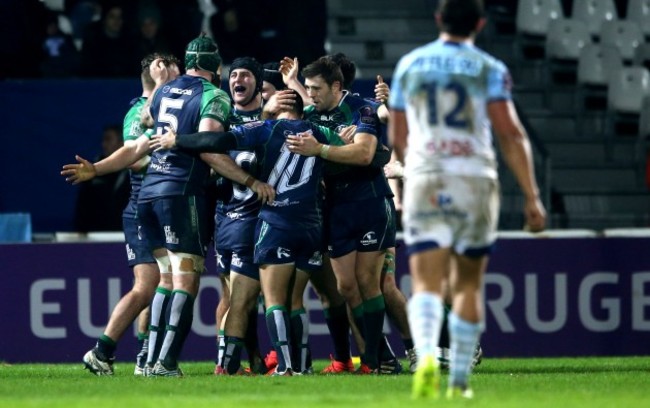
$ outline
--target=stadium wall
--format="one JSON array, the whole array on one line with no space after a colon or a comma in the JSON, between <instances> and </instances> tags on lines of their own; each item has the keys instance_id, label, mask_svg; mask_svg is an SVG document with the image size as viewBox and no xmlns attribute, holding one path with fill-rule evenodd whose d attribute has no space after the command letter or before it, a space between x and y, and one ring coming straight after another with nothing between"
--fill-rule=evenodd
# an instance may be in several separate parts
<instances>
[{"instance_id":1,"label":"stadium wall","mask_svg":"<svg viewBox=\"0 0 650 408\"><path fill-rule=\"evenodd\" d=\"M486 315L486 331L481 339L486 357L647 355L650 351L650 250L650 237L595 236L554 238L504 237L499 239L485 279ZM0 244L0 268L6 288L0 300L0 327L4 328L0 341L0 362L78 362L100 334L115 303L131 287L132 275L126 264L123 244L112 242L86 243ZM214 271L214 262L207 262L208 266L195 307L195 321L182 358L189 360L211 360L216 356L214 310L221 289ZM314 357L327 358L332 349L320 305L313 292L309 291L307 298L312 334L311 341ZM405 252L402 245L398 250L396 281L408 297L411 288ZM129 331L120 342L117 353L118 360L133 360L136 352L135 331ZM385 328L397 353L404 353L395 329L388 324ZM260 318L260 336L268 351L266 330Z\"/></svg>"}]
</instances>

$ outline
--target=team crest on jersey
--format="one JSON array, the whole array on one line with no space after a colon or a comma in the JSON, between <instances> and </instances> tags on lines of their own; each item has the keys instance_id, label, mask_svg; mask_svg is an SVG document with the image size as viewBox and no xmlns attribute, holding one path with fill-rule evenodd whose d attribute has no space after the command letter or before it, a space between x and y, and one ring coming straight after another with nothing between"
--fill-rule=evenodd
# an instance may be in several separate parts
<instances>
[{"instance_id":1,"label":"team crest on jersey","mask_svg":"<svg viewBox=\"0 0 650 408\"><path fill-rule=\"evenodd\" d=\"M370 231L365 234L364 235L360 242L362 245L366 246L375 244L378 242L375 231Z\"/></svg>"},{"instance_id":2,"label":"team crest on jersey","mask_svg":"<svg viewBox=\"0 0 650 408\"><path fill-rule=\"evenodd\" d=\"M359 110L360 116L360 121L363 123L368 124L372 124L376 122L375 118L374 117L374 110L369 106L364 106Z\"/></svg>"}]
</instances>

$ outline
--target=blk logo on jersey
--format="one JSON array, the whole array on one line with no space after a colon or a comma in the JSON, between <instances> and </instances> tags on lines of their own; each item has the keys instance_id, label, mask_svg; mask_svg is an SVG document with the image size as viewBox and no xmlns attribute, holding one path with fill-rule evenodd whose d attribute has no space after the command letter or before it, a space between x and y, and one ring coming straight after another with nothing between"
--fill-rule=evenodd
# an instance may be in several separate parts
<instances>
[{"instance_id":1,"label":"blk logo on jersey","mask_svg":"<svg viewBox=\"0 0 650 408\"><path fill-rule=\"evenodd\" d=\"M363 237L360 242L362 245L366 246L376 244L378 241L376 237L376 233L373 231L368 231Z\"/></svg>"},{"instance_id":2,"label":"blk logo on jersey","mask_svg":"<svg viewBox=\"0 0 650 408\"><path fill-rule=\"evenodd\" d=\"M291 251L288 249L280 247L278 247L277 250L277 258L279 259L286 258L290 258L291 256Z\"/></svg>"},{"instance_id":3,"label":"blk logo on jersey","mask_svg":"<svg viewBox=\"0 0 650 408\"><path fill-rule=\"evenodd\" d=\"M175 232L172 231L170 226L164 226L164 228L166 243L171 244L178 244L179 242Z\"/></svg>"}]
</instances>

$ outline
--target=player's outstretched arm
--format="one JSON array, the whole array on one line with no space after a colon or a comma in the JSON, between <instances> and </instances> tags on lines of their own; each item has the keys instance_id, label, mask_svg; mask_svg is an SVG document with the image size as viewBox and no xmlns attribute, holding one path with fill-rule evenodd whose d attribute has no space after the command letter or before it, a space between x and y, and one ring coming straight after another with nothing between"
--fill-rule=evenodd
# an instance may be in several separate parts
<instances>
[{"instance_id":1,"label":"player's outstretched arm","mask_svg":"<svg viewBox=\"0 0 650 408\"><path fill-rule=\"evenodd\" d=\"M64 165L61 175L66 177L66 180L74 184L89 180L95 177L123 170L137 162L149 153L149 139L145 136L140 136L139 139L126 141L124 145L107 157L93 164L77 155L76 158L79 164L68 164Z\"/></svg>"},{"instance_id":2,"label":"player's outstretched arm","mask_svg":"<svg viewBox=\"0 0 650 408\"><path fill-rule=\"evenodd\" d=\"M61 175L64 176L66 181L71 183L71 184L75 185L81 182L90 180L97 175L94 165L89 161L85 159L78 155L76 155L75 158L78 163L74 164L67 164L62 167Z\"/></svg>"},{"instance_id":3,"label":"player's outstretched arm","mask_svg":"<svg viewBox=\"0 0 650 408\"><path fill-rule=\"evenodd\" d=\"M297 57L293 58L285 57L280 61L280 71L283 77L283 81L287 87L296 91L299 93L304 102L304 106L307 106L311 104L311 99L303 85L298 79L299 67L299 63Z\"/></svg>"}]
</instances>

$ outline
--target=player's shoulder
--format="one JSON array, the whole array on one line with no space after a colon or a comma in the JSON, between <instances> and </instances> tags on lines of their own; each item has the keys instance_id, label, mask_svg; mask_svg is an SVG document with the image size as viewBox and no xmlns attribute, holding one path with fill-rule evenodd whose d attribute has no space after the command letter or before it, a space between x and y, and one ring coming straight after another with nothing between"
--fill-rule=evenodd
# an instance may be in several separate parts
<instances>
[{"instance_id":1,"label":"player's shoulder","mask_svg":"<svg viewBox=\"0 0 650 408\"><path fill-rule=\"evenodd\" d=\"M343 99L342 103L348 106L351 111L357 111L370 109L371 110L376 110L379 105L378 104L358 95L347 92Z\"/></svg>"},{"instance_id":2,"label":"player's shoulder","mask_svg":"<svg viewBox=\"0 0 650 408\"><path fill-rule=\"evenodd\" d=\"M470 48L475 55L482 60L485 65L489 68L500 70L507 70L507 67L505 63L493 55L486 51L474 45Z\"/></svg>"}]
</instances>

